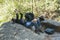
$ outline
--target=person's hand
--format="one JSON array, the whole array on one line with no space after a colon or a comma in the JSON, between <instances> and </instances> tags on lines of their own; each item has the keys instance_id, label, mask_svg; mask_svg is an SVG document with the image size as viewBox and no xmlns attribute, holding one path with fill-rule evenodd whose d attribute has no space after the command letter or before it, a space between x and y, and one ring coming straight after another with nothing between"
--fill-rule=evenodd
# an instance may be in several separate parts
<instances>
[{"instance_id":1,"label":"person's hand","mask_svg":"<svg viewBox=\"0 0 60 40\"><path fill-rule=\"evenodd\" d=\"M37 19L33 19L32 22L37 22Z\"/></svg>"}]
</instances>

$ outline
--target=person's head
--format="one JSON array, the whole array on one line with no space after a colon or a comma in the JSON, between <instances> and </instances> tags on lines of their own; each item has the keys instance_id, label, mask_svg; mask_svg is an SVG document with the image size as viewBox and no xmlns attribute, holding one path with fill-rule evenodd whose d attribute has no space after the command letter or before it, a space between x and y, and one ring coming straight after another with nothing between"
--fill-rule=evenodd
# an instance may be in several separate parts
<instances>
[{"instance_id":1,"label":"person's head","mask_svg":"<svg viewBox=\"0 0 60 40\"><path fill-rule=\"evenodd\" d=\"M44 19L45 21L44 16L40 16L39 19L40 21L44 21Z\"/></svg>"},{"instance_id":2,"label":"person's head","mask_svg":"<svg viewBox=\"0 0 60 40\"><path fill-rule=\"evenodd\" d=\"M34 14L30 12L28 13L26 13L25 16L26 20L31 21L34 19Z\"/></svg>"}]
</instances>

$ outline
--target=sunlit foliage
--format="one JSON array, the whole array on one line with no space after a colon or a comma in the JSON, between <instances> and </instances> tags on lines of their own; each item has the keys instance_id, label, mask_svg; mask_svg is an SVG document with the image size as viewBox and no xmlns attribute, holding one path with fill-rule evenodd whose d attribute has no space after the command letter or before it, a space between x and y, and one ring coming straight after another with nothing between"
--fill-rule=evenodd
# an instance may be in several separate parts
<instances>
[{"instance_id":1,"label":"sunlit foliage","mask_svg":"<svg viewBox=\"0 0 60 40\"><path fill-rule=\"evenodd\" d=\"M41 15L44 15L46 18L48 18L48 19L54 19L54 16L58 16L59 15L60 16L59 14L59 10L60 10L60 0L0 0L0 26L2 23L9 21L12 19L12 17L15 17L15 12L14 12L15 9L18 9L19 10L19 13L22 13L25 14L26 12L33 12L35 14L35 17L41 16ZM58 10L57 12L56 10ZM47 15L49 15L47 16ZM55 19L56 19L57 17ZM59 17L58 18L59 18ZM60 19L59 20L60 20Z\"/></svg>"}]
</instances>

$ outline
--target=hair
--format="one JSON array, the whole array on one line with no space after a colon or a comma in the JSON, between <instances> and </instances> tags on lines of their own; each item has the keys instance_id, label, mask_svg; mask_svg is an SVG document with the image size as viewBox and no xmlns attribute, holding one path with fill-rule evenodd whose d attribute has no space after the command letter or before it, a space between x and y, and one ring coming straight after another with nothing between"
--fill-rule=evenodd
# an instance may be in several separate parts
<instances>
[{"instance_id":1,"label":"hair","mask_svg":"<svg viewBox=\"0 0 60 40\"><path fill-rule=\"evenodd\" d=\"M26 20L29 21L33 20L34 18L34 14L29 12L30 13L26 13L25 16Z\"/></svg>"}]
</instances>

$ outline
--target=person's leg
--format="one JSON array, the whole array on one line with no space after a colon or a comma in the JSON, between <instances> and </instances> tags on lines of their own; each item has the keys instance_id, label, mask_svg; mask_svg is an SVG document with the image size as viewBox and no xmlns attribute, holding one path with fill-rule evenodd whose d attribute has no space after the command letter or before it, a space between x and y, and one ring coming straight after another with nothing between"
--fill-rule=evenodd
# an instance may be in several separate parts
<instances>
[{"instance_id":1,"label":"person's leg","mask_svg":"<svg viewBox=\"0 0 60 40\"><path fill-rule=\"evenodd\" d=\"M43 33L44 32L44 28L40 25L38 28L38 31Z\"/></svg>"},{"instance_id":2,"label":"person's leg","mask_svg":"<svg viewBox=\"0 0 60 40\"><path fill-rule=\"evenodd\" d=\"M40 34L39 27L38 29L38 25L35 21L34 25L35 29L35 33Z\"/></svg>"}]
</instances>

